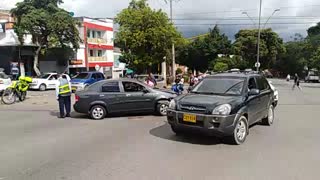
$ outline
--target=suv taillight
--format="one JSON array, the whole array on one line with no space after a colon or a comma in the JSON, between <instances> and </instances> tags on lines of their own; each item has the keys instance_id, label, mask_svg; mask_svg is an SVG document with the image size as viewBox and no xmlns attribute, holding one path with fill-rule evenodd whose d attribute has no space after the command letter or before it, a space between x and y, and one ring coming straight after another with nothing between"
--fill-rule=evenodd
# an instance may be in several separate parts
<instances>
[{"instance_id":1,"label":"suv taillight","mask_svg":"<svg viewBox=\"0 0 320 180\"><path fill-rule=\"evenodd\" d=\"M4 81L2 80L0 80L0 84L4 84Z\"/></svg>"},{"instance_id":2,"label":"suv taillight","mask_svg":"<svg viewBox=\"0 0 320 180\"><path fill-rule=\"evenodd\" d=\"M77 95L75 95L75 102L79 101L80 97Z\"/></svg>"}]
</instances>

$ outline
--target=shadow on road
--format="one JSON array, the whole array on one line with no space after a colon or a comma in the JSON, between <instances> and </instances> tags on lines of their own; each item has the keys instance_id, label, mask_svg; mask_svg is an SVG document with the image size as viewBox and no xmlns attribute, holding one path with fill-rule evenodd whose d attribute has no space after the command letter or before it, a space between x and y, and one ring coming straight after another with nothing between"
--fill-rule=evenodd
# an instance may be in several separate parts
<instances>
[{"instance_id":1,"label":"shadow on road","mask_svg":"<svg viewBox=\"0 0 320 180\"><path fill-rule=\"evenodd\" d=\"M182 135L179 135L179 136L172 132L171 128L169 124L165 124L163 125L150 130L149 133L154 136L164 139L174 141L185 143L203 145L209 145L226 144L230 144L221 140L223 139L211 136L205 136L199 133L195 133L195 132Z\"/></svg>"},{"instance_id":2,"label":"shadow on road","mask_svg":"<svg viewBox=\"0 0 320 180\"><path fill-rule=\"evenodd\" d=\"M155 116L154 115L150 115L150 113L133 113L129 114L109 114L101 121L106 120L114 118L128 118L130 120L136 120L149 118L147 119L153 119L151 118ZM78 113L74 111L70 113L71 117L72 118L77 119L81 119L92 120L89 115L85 114ZM59 116L59 112L57 111L50 111L50 115L53 116L57 117Z\"/></svg>"}]
</instances>

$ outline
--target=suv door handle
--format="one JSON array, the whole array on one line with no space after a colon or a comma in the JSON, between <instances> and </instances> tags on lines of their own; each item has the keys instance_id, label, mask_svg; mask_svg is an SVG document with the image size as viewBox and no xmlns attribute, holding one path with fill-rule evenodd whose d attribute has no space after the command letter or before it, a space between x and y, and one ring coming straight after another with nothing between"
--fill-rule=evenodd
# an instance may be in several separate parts
<instances>
[{"instance_id":1,"label":"suv door handle","mask_svg":"<svg viewBox=\"0 0 320 180\"><path fill-rule=\"evenodd\" d=\"M126 94L127 97L132 95L130 94Z\"/></svg>"},{"instance_id":2,"label":"suv door handle","mask_svg":"<svg viewBox=\"0 0 320 180\"><path fill-rule=\"evenodd\" d=\"M99 95L100 97L104 97L106 95Z\"/></svg>"}]
</instances>

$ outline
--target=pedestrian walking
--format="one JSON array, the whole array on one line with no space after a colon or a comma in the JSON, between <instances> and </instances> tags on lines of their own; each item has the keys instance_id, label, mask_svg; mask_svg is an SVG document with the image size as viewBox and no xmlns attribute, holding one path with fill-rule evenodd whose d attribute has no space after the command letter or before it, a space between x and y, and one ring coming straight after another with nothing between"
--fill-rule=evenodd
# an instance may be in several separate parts
<instances>
[{"instance_id":1,"label":"pedestrian walking","mask_svg":"<svg viewBox=\"0 0 320 180\"><path fill-rule=\"evenodd\" d=\"M149 80L151 80L155 87L156 85L157 87L157 83L155 78L153 74L150 72L148 76Z\"/></svg>"},{"instance_id":2,"label":"pedestrian walking","mask_svg":"<svg viewBox=\"0 0 320 180\"><path fill-rule=\"evenodd\" d=\"M302 90L300 86L300 80L298 74L297 76L297 72L294 77L294 83L292 89L293 91L295 88L296 85L300 90Z\"/></svg>"},{"instance_id":3,"label":"pedestrian walking","mask_svg":"<svg viewBox=\"0 0 320 180\"><path fill-rule=\"evenodd\" d=\"M145 81L145 85L146 84L151 87L154 88L155 85L152 79L148 76Z\"/></svg>"},{"instance_id":4,"label":"pedestrian walking","mask_svg":"<svg viewBox=\"0 0 320 180\"><path fill-rule=\"evenodd\" d=\"M290 77L291 78L289 73L286 78L287 81L290 81Z\"/></svg>"},{"instance_id":5,"label":"pedestrian walking","mask_svg":"<svg viewBox=\"0 0 320 180\"><path fill-rule=\"evenodd\" d=\"M59 111L60 113L58 117L61 118L70 117L71 107L71 87L70 78L66 75L60 75L58 79L58 83L56 85L56 97L59 103ZM65 111L66 109L66 115L65 113L64 109Z\"/></svg>"}]
</instances>

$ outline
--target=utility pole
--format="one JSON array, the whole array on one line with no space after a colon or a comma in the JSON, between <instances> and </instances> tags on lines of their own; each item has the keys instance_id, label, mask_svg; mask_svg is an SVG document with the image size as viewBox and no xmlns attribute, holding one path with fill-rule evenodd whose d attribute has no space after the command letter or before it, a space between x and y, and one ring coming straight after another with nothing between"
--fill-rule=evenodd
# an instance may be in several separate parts
<instances>
[{"instance_id":1,"label":"utility pole","mask_svg":"<svg viewBox=\"0 0 320 180\"><path fill-rule=\"evenodd\" d=\"M257 52L257 60L256 65L257 71L259 71L259 67L260 63L259 64L260 58L260 44L261 28L261 14L262 4L262 0L260 0L260 5L259 14L259 18L258 33Z\"/></svg>"},{"instance_id":2,"label":"utility pole","mask_svg":"<svg viewBox=\"0 0 320 180\"><path fill-rule=\"evenodd\" d=\"M176 67L175 60L175 46L173 42L172 45L172 76L174 80L176 75L175 68ZM173 23L173 16L172 18L173 14L173 10L172 6L173 0L169 0L170 2L170 17L172 25Z\"/></svg>"}]
</instances>

